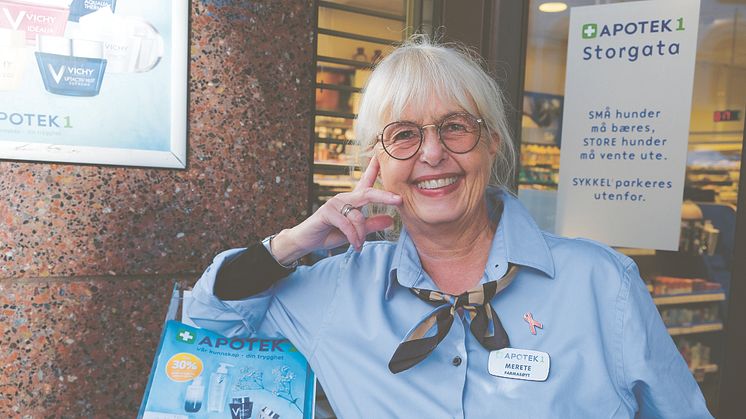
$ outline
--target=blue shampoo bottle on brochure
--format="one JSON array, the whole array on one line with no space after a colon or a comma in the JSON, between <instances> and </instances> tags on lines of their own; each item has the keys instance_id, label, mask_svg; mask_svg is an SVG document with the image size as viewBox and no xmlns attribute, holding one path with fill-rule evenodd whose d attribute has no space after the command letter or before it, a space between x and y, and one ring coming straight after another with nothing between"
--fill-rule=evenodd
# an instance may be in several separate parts
<instances>
[{"instance_id":1,"label":"blue shampoo bottle on brochure","mask_svg":"<svg viewBox=\"0 0 746 419\"><path fill-rule=\"evenodd\" d=\"M60 37L39 36L36 55L37 64L46 90L51 93L66 96L89 97L98 95L102 84L107 62L103 57L103 43L84 39L72 39Z\"/></svg>"},{"instance_id":2,"label":"blue shampoo bottle on brochure","mask_svg":"<svg viewBox=\"0 0 746 419\"><path fill-rule=\"evenodd\" d=\"M204 387L202 383L202 376L197 376L193 381L186 389L184 410L189 413L198 412L201 408L203 402L204 392Z\"/></svg>"}]
</instances>

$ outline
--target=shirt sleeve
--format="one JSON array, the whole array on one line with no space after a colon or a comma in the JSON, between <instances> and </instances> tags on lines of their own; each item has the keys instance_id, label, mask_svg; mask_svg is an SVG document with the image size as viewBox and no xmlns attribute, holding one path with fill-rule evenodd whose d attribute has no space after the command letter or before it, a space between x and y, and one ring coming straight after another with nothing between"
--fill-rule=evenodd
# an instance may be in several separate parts
<instances>
[{"instance_id":1,"label":"shirt sleeve","mask_svg":"<svg viewBox=\"0 0 746 419\"><path fill-rule=\"evenodd\" d=\"M346 260L343 255L327 258L311 266L301 266L263 291L249 295L239 299L222 299L215 295L215 285L218 273L228 262L241 255L244 249L233 249L218 254L195 285L192 292L193 301L189 309L189 317L199 326L221 334L227 337L246 337L257 333L267 336L283 336L291 341L307 358L311 354L318 336L324 325L338 286L340 265ZM260 268L246 267L254 278Z\"/></svg>"},{"instance_id":2,"label":"shirt sleeve","mask_svg":"<svg viewBox=\"0 0 746 419\"><path fill-rule=\"evenodd\" d=\"M257 243L241 251L226 258L218 270L216 276L213 291L216 296L223 300L238 300L258 294L269 289L274 283L290 274L293 270L284 267L277 262L267 248L262 243Z\"/></svg>"},{"instance_id":3,"label":"shirt sleeve","mask_svg":"<svg viewBox=\"0 0 746 419\"><path fill-rule=\"evenodd\" d=\"M637 407L637 418L713 418L708 410L703 396L693 376L670 336L644 283L635 264L631 262L625 271L625 282L628 290L626 305L623 313L622 350L623 379L628 392L628 402Z\"/></svg>"}]
</instances>

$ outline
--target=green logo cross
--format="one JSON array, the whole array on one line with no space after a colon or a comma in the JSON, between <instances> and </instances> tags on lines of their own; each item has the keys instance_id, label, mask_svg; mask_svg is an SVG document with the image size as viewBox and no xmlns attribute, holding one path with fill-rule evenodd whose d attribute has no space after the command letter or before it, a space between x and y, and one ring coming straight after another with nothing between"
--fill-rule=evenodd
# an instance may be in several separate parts
<instances>
[{"instance_id":1,"label":"green logo cross","mask_svg":"<svg viewBox=\"0 0 746 419\"><path fill-rule=\"evenodd\" d=\"M582 27L582 38L585 39L591 39L596 37L597 35L597 24L584 24Z\"/></svg>"},{"instance_id":2,"label":"green logo cross","mask_svg":"<svg viewBox=\"0 0 746 419\"><path fill-rule=\"evenodd\" d=\"M190 344L194 343L196 337L197 336L188 330L184 329L179 329L177 333L177 335L176 339L179 341Z\"/></svg>"}]
</instances>

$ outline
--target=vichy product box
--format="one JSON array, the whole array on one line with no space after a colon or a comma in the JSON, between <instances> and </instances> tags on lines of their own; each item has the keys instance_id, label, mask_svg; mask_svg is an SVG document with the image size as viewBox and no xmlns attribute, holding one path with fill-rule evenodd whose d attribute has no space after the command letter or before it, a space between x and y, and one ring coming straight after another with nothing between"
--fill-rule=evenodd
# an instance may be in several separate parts
<instances>
[{"instance_id":1,"label":"vichy product box","mask_svg":"<svg viewBox=\"0 0 746 419\"><path fill-rule=\"evenodd\" d=\"M131 73L146 72L154 68L160 61L165 48L163 39L155 27L140 18L116 16L109 8L103 8L80 18L78 37L102 42L104 46L104 57L107 61L107 73Z\"/></svg>"},{"instance_id":2,"label":"vichy product box","mask_svg":"<svg viewBox=\"0 0 746 419\"><path fill-rule=\"evenodd\" d=\"M18 89L24 74L26 62L25 48L26 44L24 32L0 28L0 91L9 91Z\"/></svg>"},{"instance_id":3,"label":"vichy product box","mask_svg":"<svg viewBox=\"0 0 746 419\"><path fill-rule=\"evenodd\" d=\"M253 403L248 395L243 397L232 397L232 404L229 404L231 416L232 419L250 419L252 415L253 407Z\"/></svg>"},{"instance_id":4,"label":"vichy product box","mask_svg":"<svg viewBox=\"0 0 746 419\"><path fill-rule=\"evenodd\" d=\"M71 0L30 0L20 1L0 0L0 28L5 28L26 32L26 40L33 43L39 35L50 36L63 36L66 28L70 10L69 7Z\"/></svg>"},{"instance_id":5,"label":"vichy product box","mask_svg":"<svg viewBox=\"0 0 746 419\"><path fill-rule=\"evenodd\" d=\"M40 73L46 90L54 94L68 96L89 97L98 95L102 84L107 63L103 56L103 43L82 39L74 39L40 36L38 40L38 50L35 54Z\"/></svg>"},{"instance_id":6,"label":"vichy product box","mask_svg":"<svg viewBox=\"0 0 746 419\"><path fill-rule=\"evenodd\" d=\"M84 16L94 12L100 9L108 8L114 13L116 6L116 0L74 0L70 6L69 21L78 22L82 16Z\"/></svg>"}]
</instances>

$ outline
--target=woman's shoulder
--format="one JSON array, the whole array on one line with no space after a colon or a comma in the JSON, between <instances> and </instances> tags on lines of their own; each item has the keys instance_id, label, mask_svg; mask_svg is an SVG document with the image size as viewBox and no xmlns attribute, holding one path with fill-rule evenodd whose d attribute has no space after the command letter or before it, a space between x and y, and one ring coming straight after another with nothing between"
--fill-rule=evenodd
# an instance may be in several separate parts
<instances>
[{"instance_id":1,"label":"woman's shoulder","mask_svg":"<svg viewBox=\"0 0 746 419\"><path fill-rule=\"evenodd\" d=\"M629 257L603 243L590 239L579 237L572 238L546 232L542 232L556 264L558 259L591 266L600 264L611 265L621 271L625 271L634 265L634 261Z\"/></svg>"}]
</instances>

